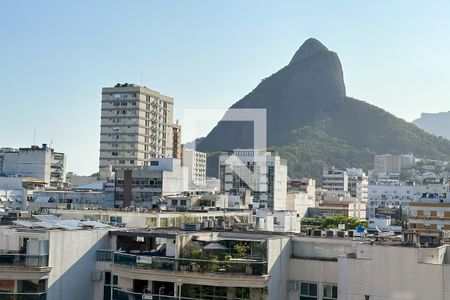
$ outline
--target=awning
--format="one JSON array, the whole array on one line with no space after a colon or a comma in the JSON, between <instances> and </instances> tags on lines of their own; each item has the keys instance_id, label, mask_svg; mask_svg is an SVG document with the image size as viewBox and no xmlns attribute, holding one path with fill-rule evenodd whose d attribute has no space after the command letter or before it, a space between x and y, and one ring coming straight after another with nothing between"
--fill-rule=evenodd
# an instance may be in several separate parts
<instances>
[{"instance_id":1,"label":"awning","mask_svg":"<svg viewBox=\"0 0 450 300\"><path fill-rule=\"evenodd\" d=\"M228 250L228 248L224 246L219 243L215 242L212 242L208 244L203 247L204 250Z\"/></svg>"}]
</instances>

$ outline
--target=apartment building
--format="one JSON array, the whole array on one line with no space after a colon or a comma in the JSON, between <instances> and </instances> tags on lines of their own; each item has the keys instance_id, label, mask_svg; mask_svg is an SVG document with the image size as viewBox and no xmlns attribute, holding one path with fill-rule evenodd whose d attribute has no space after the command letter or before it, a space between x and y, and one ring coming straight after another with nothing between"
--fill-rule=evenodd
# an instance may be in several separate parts
<instances>
[{"instance_id":1,"label":"apartment building","mask_svg":"<svg viewBox=\"0 0 450 300\"><path fill-rule=\"evenodd\" d=\"M188 170L188 176L189 186L195 187L196 186L204 186L206 182L206 173L207 155L206 153L197 151L190 149L183 148L183 164Z\"/></svg>"},{"instance_id":2,"label":"apartment building","mask_svg":"<svg viewBox=\"0 0 450 300\"><path fill-rule=\"evenodd\" d=\"M410 242L434 244L443 237L443 232L447 236L446 232L450 232L450 194L445 193L441 194L435 193L424 193L421 198L404 206L402 210L403 223L405 232L408 236Z\"/></svg>"},{"instance_id":3,"label":"apartment building","mask_svg":"<svg viewBox=\"0 0 450 300\"><path fill-rule=\"evenodd\" d=\"M96 249L106 247L102 245L110 231L109 226L96 222L64 221L51 216L38 216L34 221L16 221L14 226L0 226L0 298L6 299L53 300L61 300L98 299L94 293L94 280L96 256Z\"/></svg>"},{"instance_id":4,"label":"apartment building","mask_svg":"<svg viewBox=\"0 0 450 300\"><path fill-rule=\"evenodd\" d=\"M377 242L361 239L330 237L304 237L279 234L217 231L151 230L135 230L112 231L109 249L98 249L96 269L104 274L102 280L95 282L96 294L104 296L98 299L210 299L215 300L230 299L249 300L258 299L345 300L370 299L383 300L450 299L450 295L445 284L450 278L450 264L447 245L427 248L418 248L403 245L401 241L387 238Z\"/></svg>"},{"instance_id":5,"label":"apartment building","mask_svg":"<svg viewBox=\"0 0 450 300\"><path fill-rule=\"evenodd\" d=\"M405 246L400 242L388 239L378 242L340 238L292 237L292 254L289 266L288 297L283 299L317 300L321 299L358 300L410 300L425 299L429 300L450 299L450 293L447 287L447 282L450 278L450 272L449 249L448 245L428 248L420 248Z\"/></svg>"},{"instance_id":6,"label":"apartment building","mask_svg":"<svg viewBox=\"0 0 450 300\"><path fill-rule=\"evenodd\" d=\"M322 188L327 190L330 191L334 191L339 192L337 191L347 192L348 190L348 176L347 172L343 170L339 170L334 167L329 167L331 168L324 168L323 172L322 181Z\"/></svg>"},{"instance_id":7,"label":"apartment building","mask_svg":"<svg viewBox=\"0 0 450 300\"><path fill-rule=\"evenodd\" d=\"M382 155L375 155L374 160L374 168L375 172L386 173L401 173L402 169L413 166L416 158L412 155L381 154Z\"/></svg>"},{"instance_id":8,"label":"apartment building","mask_svg":"<svg viewBox=\"0 0 450 300\"><path fill-rule=\"evenodd\" d=\"M345 196L338 194L334 194L331 192L326 192L321 195L319 199L319 203L317 207L309 209L311 215L317 217L327 217L331 216L340 215L356 218L362 220L366 219L366 202L360 201L357 197Z\"/></svg>"},{"instance_id":9,"label":"apartment building","mask_svg":"<svg viewBox=\"0 0 450 300\"><path fill-rule=\"evenodd\" d=\"M288 190L286 200L286 209L296 211L298 215L302 218L308 215L308 211L312 208L316 206L316 195L315 180L307 178L301 179L288 179Z\"/></svg>"},{"instance_id":10,"label":"apartment building","mask_svg":"<svg viewBox=\"0 0 450 300\"><path fill-rule=\"evenodd\" d=\"M173 99L147 88L133 84L118 84L114 87L106 87L102 89L102 103L100 149L100 179L111 179L113 170L121 170L138 166L147 166L152 158L167 158L173 156Z\"/></svg>"},{"instance_id":11,"label":"apartment building","mask_svg":"<svg viewBox=\"0 0 450 300\"><path fill-rule=\"evenodd\" d=\"M285 161L282 160L275 151L268 151L249 149L234 149L236 150L224 151L219 157L219 169L220 191L224 193L244 193L249 190L253 198L252 202L255 208L263 208L277 210L282 210L286 209L287 178L287 167Z\"/></svg>"},{"instance_id":12,"label":"apartment building","mask_svg":"<svg viewBox=\"0 0 450 300\"><path fill-rule=\"evenodd\" d=\"M66 157L64 153L56 152L45 144L41 147L37 146L32 146L29 148L23 148L15 149L7 148L2 150L0 156L1 164L0 174L7 176L17 176L36 179L42 181L46 188L63 188L66 178Z\"/></svg>"},{"instance_id":13,"label":"apartment building","mask_svg":"<svg viewBox=\"0 0 450 300\"><path fill-rule=\"evenodd\" d=\"M94 221L63 220L50 216L37 216L34 221L16 221L14 226L0 226L0 272L1 294L10 299L52 300L61 299L99 299L110 300L133 299L178 299L182 300L201 299L276 300L281 299L324 300L374 300L415 300L419 299L436 300L450 300L450 293L446 284L450 279L450 249L445 237L427 247L418 247L404 242L397 236L380 235L377 239L356 237L354 231L336 230L320 231L309 236L302 236L283 233L234 230L225 228L217 231L214 227L201 228L200 223L209 223L209 218L219 218L219 222L226 221L218 215L195 213L197 219L182 218L169 213L154 214L148 223L153 226L116 228ZM137 213L110 211L79 211L78 215L86 214L85 220L103 213L106 221L122 223L122 216L133 222ZM168 216L178 223L169 224ZM62 211L69 218L70 211Z\"/></svg>"},{"instance_id":14,"label":"apartment building","mask_svg":"<svg viewBox=\"0 0 450 300\"><path fill-rule=\"evenodd\" d=\"M182 155L181 136L181 125L176 122L176 123L172 125L173 144L172 157L175 158L180 159L182 162L183 160Z\"/></svg>"},{"instance_id":15,"label":"apartment building","mask_svg":"<svg viewBox=\"0 0 450 300\"><path fill-rule=\"evenodd\" d=\"M281 235L235 232L200 231L172 230L155 229L150 231L138 229L112 232L110 247L97 251L97 270L103 272L105 280L96 283L97 294L104 294L99 299L238 299L286 299L287 284L287 273L290 256L290 237Z\"/></svg>"},{"instance_id":16,"label":"apartment building","mask_svg":"<svg viewBox=\"0 0 450 300\"><path fill-rule=\"evenodd\" d=\"M346 170L348 177L348 191L351 197L355 197L361 202L367 203L368 197L368 177L362 169L353 168L349 168Z\"/></svg>"},{"instance_id":17,"label":"apartment building","mask_svg":"<svg viewBox=\"0 0 450 300\"><path fill-rule=\"evenodd\" d=\"M369 184L374 185L386 185L399 186L401 183L400 178L400 174L398 173L389 173L375 172L374 170L370 170L369 173Z\"/></svg>"},{"instance_id":18,"label":"apartment building","mask_svg":"<svg viewBox=\"0 0 450 300\"><path fill-rule=\"evenodd\" d=\"M420 199L425 194L435 194L442 195L449 192L449 184L427 184L425 185L369 185L368 190L367 216L370 218L376 217L377 211L381 211L383 209L388 209L399 210L401 206Z\"/></svg>"},{"instance_id":19,"label":"apartment building","mask_svg":"<svg viewBox=\"0 0 450 300\"><path fill-rule=\"evenodd\" d=\"M181 160L172 158L152 158L148 166L136 167L125 170L118 170L115 172L114 185L105 190L110 191L114 191L114 206L121 207L138 206L152 208L158 206L162 199L161 197L167 195L176 195L187 190L188 186L187 182L188 174L187 169L181 166Z\"/></svg>"}]
</instances>

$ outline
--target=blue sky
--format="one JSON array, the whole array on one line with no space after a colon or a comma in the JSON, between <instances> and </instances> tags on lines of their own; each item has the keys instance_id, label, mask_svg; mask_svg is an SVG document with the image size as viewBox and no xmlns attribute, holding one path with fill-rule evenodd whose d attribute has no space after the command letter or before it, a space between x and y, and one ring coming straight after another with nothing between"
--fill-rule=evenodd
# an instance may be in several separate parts
<instances>
[{"instance_id":1,"label":"blue sky","mask_svg":"<svg viewBox=\"0 0 450 300\"><path fill-rule=\"evenodd\" d=\"M0 102L0 146L29 146L33 141L33 132L36 128L36 144L53 142L54 149L68 154L68 169L85 175L97 171L98 161L101 87L121 82L140 83L175 98L175 118L181 118L185 108L226 108L252 90L259 82L287 64L302 42L309 37L316 37L330 49L338 53L343 65L348 95L367 101L409 121L419 117L421 112L450 111L450 19L448 15L450 3L443 1L191 1L46 1L2 0L0 10Z\"/></svg>"}]
</instances>

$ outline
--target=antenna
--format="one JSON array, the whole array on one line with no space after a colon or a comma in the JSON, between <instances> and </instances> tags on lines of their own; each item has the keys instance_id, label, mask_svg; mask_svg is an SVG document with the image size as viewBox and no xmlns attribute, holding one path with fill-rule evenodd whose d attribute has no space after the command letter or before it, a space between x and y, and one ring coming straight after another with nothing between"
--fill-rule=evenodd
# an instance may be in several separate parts
<instances>
[{"instance_id":1,"label":"antenna","mask_svg":"<svg viewBox=\"0 0 450 300\"><path fill-rule=\"evenodd\" d=\"M140 77L140 84L142 87L143 83L143 72L141 72Z\"/></svg>"}]
</instances>

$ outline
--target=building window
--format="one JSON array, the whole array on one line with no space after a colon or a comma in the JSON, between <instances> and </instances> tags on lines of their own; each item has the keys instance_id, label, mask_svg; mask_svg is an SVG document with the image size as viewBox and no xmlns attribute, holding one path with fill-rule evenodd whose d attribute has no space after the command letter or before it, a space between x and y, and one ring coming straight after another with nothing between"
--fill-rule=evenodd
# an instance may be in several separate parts
<instances>
[{"instance_id":1,"label":"building window","mask_svg":"<svg viewBox=\"0 0 450 300\"><path fill-rule=\"evenodd\" d=\"M338 298L337 293L338 295L338 290L336 285L330 284L324 284L323 287L323 300L333 300Z\"/></svg>"},{"instance_id":2,"label":"building window","mask_svg":"<svg viewBox=\"0 0 450 300\"><path fill-rule=\"evenodd\" d=\"M300 291L300 300L317 300L317 284L315 283L301 282Z\"/></svg>"},{"instance_id":3,"label":"building window","mask_svg":"<svg viewBox=\"0 0 450 300\"><path fill-rule=\"evenodd\" d=\"M171 200L171 205L176 206L178 202L177 200Z\"/></svg>"},{"instance_id":4,"label":"building window","mask_svg":"<svg viewBox=\"0 0 450 300\"><path fill-rule=\"evenodd\" d=\"M104 295L103 299L106 300L110 300L115 286L118 286L118 276L114 275L112 277L112 283L111 280L111 272L105 272L104 275Z\"/></svg>"}]
</instances>

